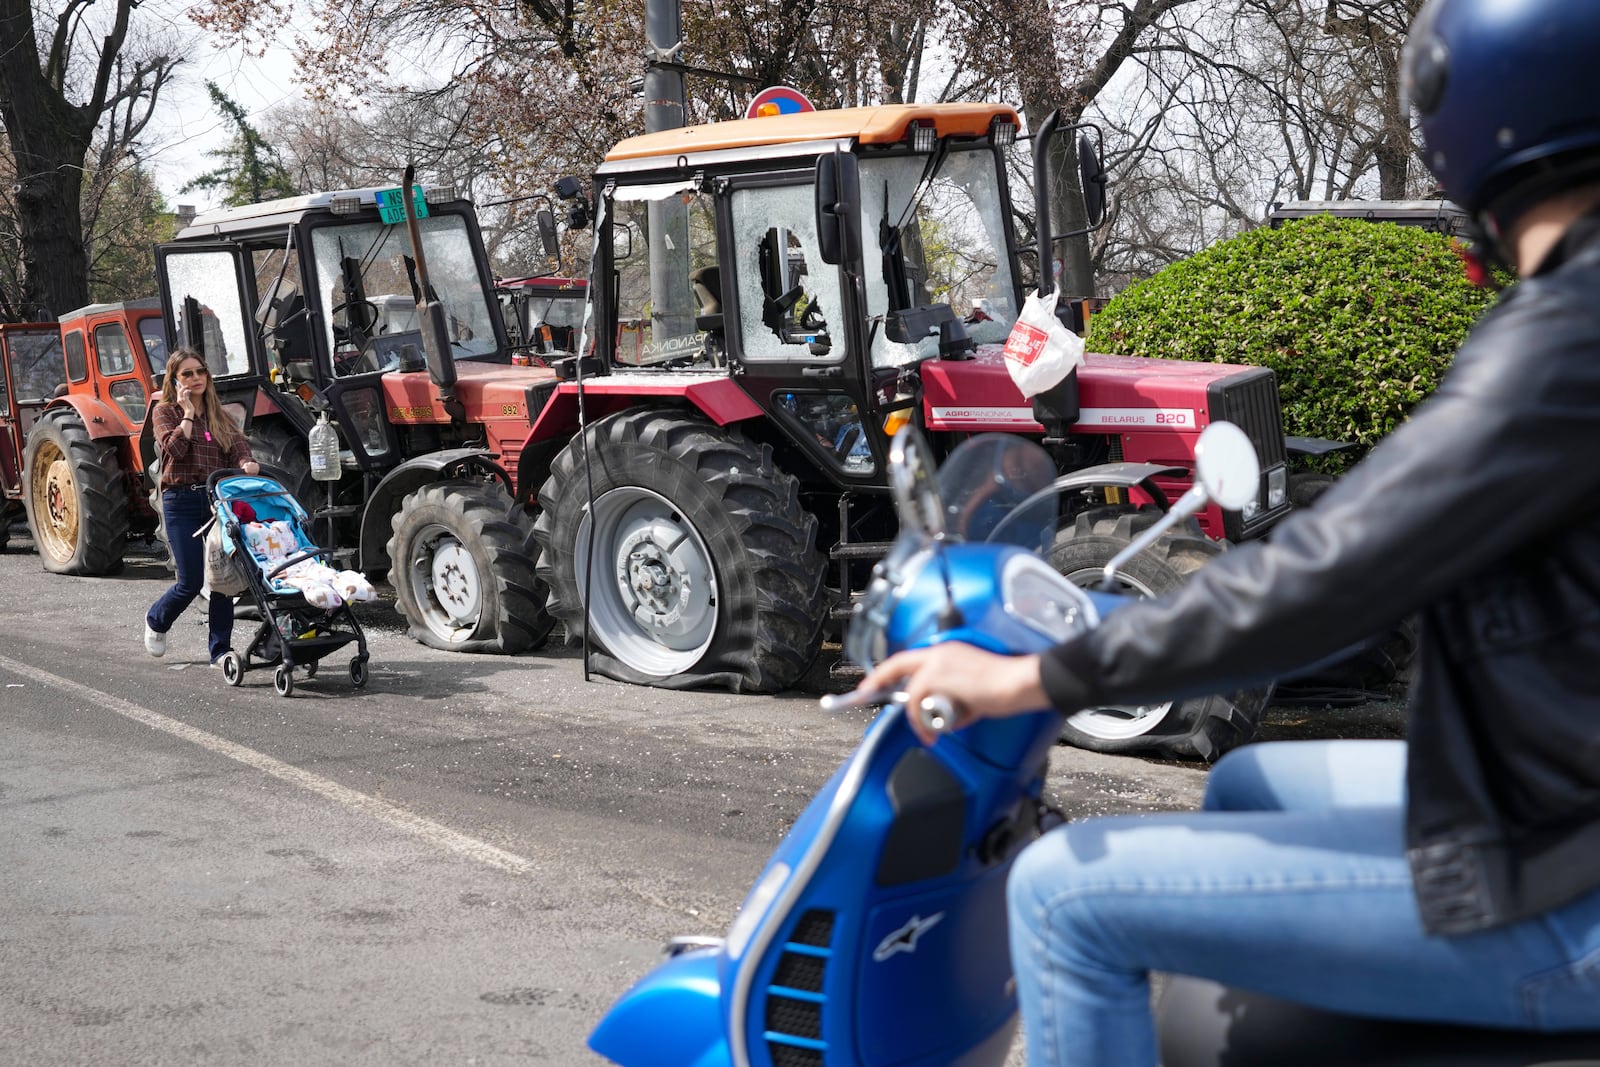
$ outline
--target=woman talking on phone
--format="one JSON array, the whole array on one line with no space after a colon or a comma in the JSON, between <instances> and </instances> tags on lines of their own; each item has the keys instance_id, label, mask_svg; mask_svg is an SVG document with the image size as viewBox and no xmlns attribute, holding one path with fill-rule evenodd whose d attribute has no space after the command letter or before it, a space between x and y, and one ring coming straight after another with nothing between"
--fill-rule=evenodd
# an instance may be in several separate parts
<instances>
[{"instance_id":1,"label":"woman talking on phone","mask_svg":"<svg viewBox=\"0 0 1600 1067\"><path fill-rule=\"evenodd\" d=\"M167 361L161 395L153 416L153 433L160 459L160 488L166 535L176 567L176 581L146 613L145 648L154 657L165 655L167 634L180 615L199 595L205 582L203 538L195 536L211 517L207 480L213 472L237 468L248 474L260 473L243 432L222 407L205 361L194 349L178 348ZM233 598L211 591L208 604L210 664L215 667L230 649L233 623Z\"/></svg>"}]
</instances>

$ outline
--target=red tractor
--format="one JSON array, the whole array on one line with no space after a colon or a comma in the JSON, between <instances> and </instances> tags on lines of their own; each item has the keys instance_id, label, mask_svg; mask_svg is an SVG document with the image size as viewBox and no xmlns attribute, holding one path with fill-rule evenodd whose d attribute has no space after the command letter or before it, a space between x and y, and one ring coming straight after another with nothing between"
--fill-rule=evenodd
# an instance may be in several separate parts
<instances>
[{"instance_id":1,"label":"red tractor","mask_svg":"<svg viewBox=\"0 0 1600 1067\"><path fill-rule=\"evenodd\" d=\"M565 375L535 390L533 433L520 461L523 485L536 486L539 572L551 590L549 610L574 635L588 632L604 674L659 686L719 684L742 690L771 691L793 684L811 664L831 618L836 622L895 532L886 479L888 441L910 419L944 452L974 433L997 431L1038 437L1064 472L1089 471L1052 555L1058 568L1089 581L1169 497L1188 488L1198 432L1221 418L1243 426L1262 457L1258 499L1238 517L1212 510L1127 571L1125 580L1146 594L1167 590L1231 542L1263 536L1289 509L1276 379L1268 369L1090 355L1083 369L1031 403L1012 382L1000 353L1025 295L1005 157L1021 122L1010 106L974 103L877 107L757 118L649 134L617 144L594 176L592 214L598 226L586 360L558 363ZM1261 691L1149 707L1091 709L1070 721L1068 737L1089 747L1209 758L1252 733L1267 696ZM1038 166L1033 193L1041 224L1039 260L1052 260L1047 169ZM1084 187L1104 191L1094 143L1083 137ZM1035 138L1036 160L1058 134L1051 124Z\"/></svg>"},{"instance_id":2,"label":"red tractor","mask_svg":"<svg viewBox=\"0 0 1600 1067\"><path fill-rule=\"evenodd\" d=\"M527 356L530 363L534 360L546 363L550 358L574 354L581 333L587 293L587 280L550 276L498 280L496 290L513 353Z\"/></svg>"},{"instance_id":3,"label":"red tractor","mask_svg":"<svg viewBox=\"0 0 1600 1067\"><path fill-rule=\"evenodd\" d=\"M153 455L148 443L147 417L156 375L165 367L166 349L159 305L153 300L89 305L65 316L52 328L57 337L56 360L64 360L65 388L40 411L27 433L24 455L25 484L23 497L35 543L45 569L60 573L96 576L118 572L129 537L154 538L160 527L159 511L149 501L148 467Z\"/></svg>"},{"instance_id":4,"label":"red tractor","mask_svg":"<svg viewBox=\"0 0 1600 1067\"><path fill-rule=\"evenodd\" d=\"M0 551L6 546L12 525L25 517L26 484L23 475L23 457L27 435L51 400L66 383L59 327L53 323L0 324Z\"/></svg>"}]
</instances>

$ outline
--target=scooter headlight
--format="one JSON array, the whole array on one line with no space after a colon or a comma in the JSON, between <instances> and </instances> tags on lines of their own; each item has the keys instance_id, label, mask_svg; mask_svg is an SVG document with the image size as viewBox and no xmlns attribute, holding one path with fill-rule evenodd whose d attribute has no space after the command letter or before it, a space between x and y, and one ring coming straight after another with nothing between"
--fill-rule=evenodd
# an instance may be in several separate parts
<instances>
[{"instance_id":1,"label":"scooter headlight","mask_svg":"<svg viewBox=\"0 0 1600 1067\"><path fill-rule=\"evenodd\" d=\"M1058 642L1090 629L1099 623L1098 613L1093 603L1084 591L1037 557L1018 554L1007 561L1002 572L1001 583L1004 609L1009 615Z\"/></svg>"}]
</instances>

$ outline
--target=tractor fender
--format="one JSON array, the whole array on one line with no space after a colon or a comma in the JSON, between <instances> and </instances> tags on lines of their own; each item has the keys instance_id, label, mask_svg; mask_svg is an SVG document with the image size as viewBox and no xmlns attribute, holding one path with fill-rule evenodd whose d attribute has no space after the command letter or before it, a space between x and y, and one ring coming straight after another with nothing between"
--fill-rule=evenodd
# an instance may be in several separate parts
<instances>
[{"instance_id":1,"label":"tractor fender","mask_svg":"<svg viewBox=\"0 0 1600 1067\"><path fill-rule=\"evenodd\" d=\"M52 401L44 410L48 412L66 406L75 410L82 421L90 438L95 440L113 437L130 438L131 431L121 409L98 398L79 394L68 394Z\"/></svg>"},{"instance_id":2,"label":"tractor fender","mask_svg":"<svg viewBox=\"0 0 1600 1067\"><path fill-rule=\"evenodd\" d=\"M1317 457L1340 451L1358 448L1355 443L1299 436L1285 435L1284 440L1286 452L1291 455Z\"/></svg>"},{"instance_id":3,"label":"tractor fender","mask_svg":"<svg viewBox=\"0 0 1600 1067\"><path fill-rule=\"evenodd\" d=\"M763 409L738 383L727 377L707 377L701 374L666 374L659 376L612 374L586 380L583 387L585 416L592 423L619 410L655 404L685 404L697 410L718 426L761 416ZM530 444L554 439L567 440L577 431L579 410L576 382L561 382L551 392L541 407L529 409L538 411L529 439Z\"/></svg>"},{"instance_id":4,"label":"tractor fender","mask_svg":"<svg viewBox=\"0 0 1600 1067\"><path fill-rule=\"evenodd\" d=\"M1113 486L1127 488L1138 487L1151 496L1153 502L1164 511L1171 505L1165 493L1152 480L1157 476L1184 476L1191 473L1186 467L1132 462L1113 462L1080 469L1061 476L1053 481L1050 488L1057 493L1090 488Z\"/></svg>"},{"instance_id":5,"label":"tractor fender","mask_svg":"<svg viewBox=\"0 0 1600 1067\"><path fill-rule=\"evenodd\" d=\"M584 380L582 411L590 424L619 411L646 406L691 407L718 426L763 416L763 409L733 379L696 374L630 375L619 373ZM580 413L577 382L562 382L530 389L528 411L537 412L531 432L517 461L515 497L532 506L555 458L577 432Z\"/></svg>"},{"instance_id":6,"label":"tractor fender","mask_svg":"<svg viewBox=\"0 0 1600 1067\"><path fill-rule=\"evenodd\" d=\"M358 568L363 571L380 572L389 569L387 543L392 533L391 520L405 496L426 484L458 477L491 476L501 481L509 493L514 493L510 476L490 454L480 449L458 448L437 451L410 459L388 472L372 491L364 507L360 524Z\"/></svg>"}]
</instances>

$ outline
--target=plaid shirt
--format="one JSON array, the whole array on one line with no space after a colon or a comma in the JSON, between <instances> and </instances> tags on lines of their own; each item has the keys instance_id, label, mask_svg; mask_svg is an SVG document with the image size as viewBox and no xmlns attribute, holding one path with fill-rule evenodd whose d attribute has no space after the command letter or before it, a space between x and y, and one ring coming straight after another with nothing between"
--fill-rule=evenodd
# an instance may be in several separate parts
<instances>
[{"instance_id":1,"label":"plaid shirt","mask_svg":"<svg viewBox=\"0 0 1600 1067\"><path fill-rule=\"evenodd\" d=\"M154 436L161 459L161 486L162 490L204 486L211 474L218 470L239 467L241 463L254 458L244 434L239 434L232 450L225 452L220 443L210 432L203 413L194 419L190 436L186 437L181 430L182 406L159 402L154 413Z\"/></svg>"}]
</instances>

